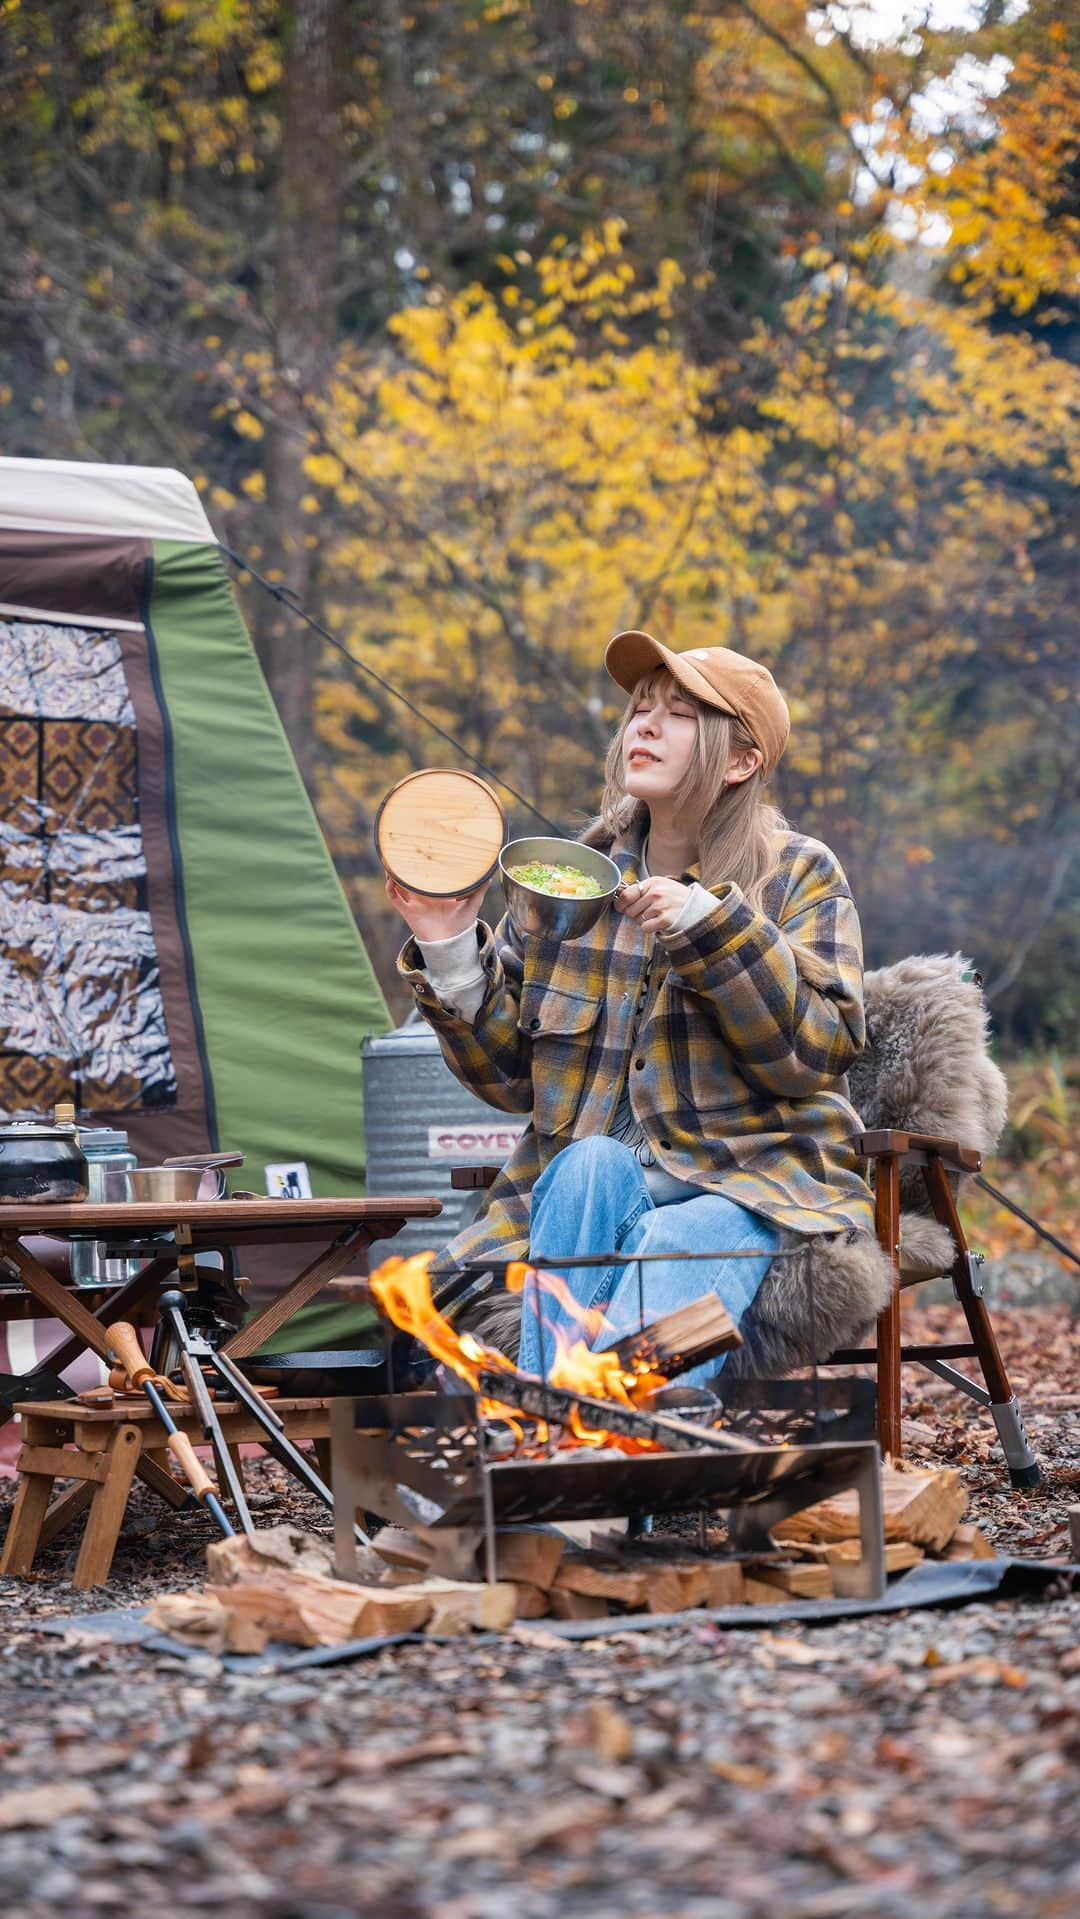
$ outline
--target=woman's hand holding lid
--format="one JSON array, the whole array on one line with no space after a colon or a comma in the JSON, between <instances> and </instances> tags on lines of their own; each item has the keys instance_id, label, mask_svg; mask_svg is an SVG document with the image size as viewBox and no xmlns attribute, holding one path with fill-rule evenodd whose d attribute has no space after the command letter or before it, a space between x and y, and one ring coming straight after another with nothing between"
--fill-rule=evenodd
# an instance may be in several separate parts
<instances>
[{"instance_id":1,"label":"woman's hand holding lid","mask_svg":"<svg viewBox=\"0 0 1080 1919\"><path fill-rule=\"evenodd\" d=\"M435 942L451 938L471 928L477 922L486 886L460 898L432 898L409 892L388 874L386 881L387 898L407 923L415 937L422 942Z\"/></svg>"}]
</instances>

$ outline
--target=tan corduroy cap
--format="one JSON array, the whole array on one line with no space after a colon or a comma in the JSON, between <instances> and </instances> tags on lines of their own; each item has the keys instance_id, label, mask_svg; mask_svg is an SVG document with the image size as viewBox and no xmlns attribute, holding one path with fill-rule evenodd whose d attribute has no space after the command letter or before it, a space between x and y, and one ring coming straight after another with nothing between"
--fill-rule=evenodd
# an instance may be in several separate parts
<instances>
[{"instance_id":1,"label":"tan corduroy cap","mask_svg":"<svg viewBox=\"0 0 1080 1919\"><path fill-rule=\"evenodd\" d=\"M645 632L630 630L617 634L606 647L605 666L612 679L630 693L641 679L658 668L665 668L679 684L698 699L738 718L764 756L764 772L771 773L783 755L791 728L787 705L767 667L725 647L696 648L680 653L673 652Z\"/></svg>"}]
</instances>

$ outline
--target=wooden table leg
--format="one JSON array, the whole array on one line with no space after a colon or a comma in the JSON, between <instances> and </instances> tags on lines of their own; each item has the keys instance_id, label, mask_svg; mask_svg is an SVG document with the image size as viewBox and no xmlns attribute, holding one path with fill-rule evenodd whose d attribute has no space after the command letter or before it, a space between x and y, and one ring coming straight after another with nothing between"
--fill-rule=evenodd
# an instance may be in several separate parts
<instances>
[{"instance_id":1,"label":"wooden table leg","mask_svg":"<svg viewBox=\"0 0 1080 1919\"><path fill-rule=\"evenodd\" d=\"M38 1545L42 1548L46 1546L77 1517L84 1512L92 1500L96 1488L93 1481L80 1481L71 1486L49 1506L40 1530Z\"/></svg>"},{"instance_id":2,"label":"wooden table leg","mask_svg":"<svg viewBox=\"0 0 1080 1919\"><path fill-rule=\"evenodd\" d=\"M251 1355L337 1274L345 1267L358 1248L366 1244L371 1236L368 1227L361 1225L349 1229L325 1252L308 1265L287 1289L233 1335L220 1349L235 1362Z\"/></svg>"},{"instance_id":3,"label":"wooden table leg","mask_svg":"<svg viewBox=\"0 0 1080 1919\"><path fill-rule=\"evenodd\" d=\"M59 1320L102 1360L109 1364L109 1350L106 1330L98 1319L88 1311L72 1289L62 1284L16 1240L6 1241L3 1250L15 1265L24 1286L47 1310L49 1315Z\"/></svg>"},{"instance_id":4,"label":"wooden table leg","mask_svg":"<svg viewBox=\"0 0 1080 1919\"><path fill-rule=\"evenodd\" d=\"M129 1319L134 1309L142 1303L145 1297L176 1271L176 1258L171 1254L154 1260L139 1273L133 1276L92 1316L103 1329L115 1321ZM61 1373L83 1352L85 1343L76 1333L48 1354L41 1364L46 1365L55 1373Z\"/></svg>"},{"instance_id":5,"label":"wooden table leg","mask_svg":"<svg viewBox=\"0 0 1080 1919\"><path fill-rule=\"evenodd\" d=\"M175 1478L159 1460L149 1456L145 1449L141 1452L136 1468L136 1476L177 1511L196 1503L188 1488Z\"/></svg>"},{"instance_id":6,"label":"wooden table leg","mask_svg":"<svg viewBox=\"0 0 1080 1919\"><path fill-rule=\"evenodd\" d=\"M244 1462L242 1458L240 1444L227 1442L227 1449L240 1485L241 1489L245 1491Z\"/></svg>"},{"instance_id":7,"label":"wooden table leg","mask_svg":"<svg viewBox=\"0 0 1080 1919\"><path fill-rule=\"evenodd\" d=\"M117 1427L109 1448L109 1470L106 1478L96 1489L75 1569L73 1584L76 1589L83 1590L104 1582L108 1576L141 1448L142 1434L138 1426L128 1423Z\"/></svg>"},{"instance_id":8,"label":"wooden table leg","mask_svg":"<svg viewBox=\"0 0 1080 1919\"><path fill-rule=\"evenodd\" d=\"M40 1542L54 1483L53 1475L27 1472L20 1474L18 1489L0 1561L0 1575L19 1576L30 1572Z\"/></svg>"},{"instance_id":9,"label":"wooden table leg","mask_svg":"<svg viewBox=\"0 0 1080 1919\"><path fill-rule=\"evenodd\" d=\"M38 1548L56 1475L42 1464L42 1471L34 1470L34 1448L61 1448L68 1430L56 1421L38 1416L26 1415L22 1422L22 1444L19 1457L19 1483L0 1561L0 1574L16 1576L30 1571Z\"/></svg>"}]
</instances>

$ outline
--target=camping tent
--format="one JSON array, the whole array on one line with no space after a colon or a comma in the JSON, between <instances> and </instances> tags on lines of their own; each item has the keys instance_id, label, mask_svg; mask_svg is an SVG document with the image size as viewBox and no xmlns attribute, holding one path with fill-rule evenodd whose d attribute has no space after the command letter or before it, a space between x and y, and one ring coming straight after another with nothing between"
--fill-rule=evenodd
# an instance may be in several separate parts
<instances>
[{"instance_id":1,"label":"camping tent","mask_svg":"<svg viewBox=\"0 0 1080 1919\"><path fill-rule=\"evenodd\" d=\"M243 1184L261 1188L267 1162L306 1160L316 1196L363 1190L362 1040L391 1023L245 629L212 531L191 481L167 470L0 458L0 1113L47 1112L63 1098L102 1125L122 1125L143 1162L186 1151L237 1148L247 1156Z\"/></svg>"}]
</instances>

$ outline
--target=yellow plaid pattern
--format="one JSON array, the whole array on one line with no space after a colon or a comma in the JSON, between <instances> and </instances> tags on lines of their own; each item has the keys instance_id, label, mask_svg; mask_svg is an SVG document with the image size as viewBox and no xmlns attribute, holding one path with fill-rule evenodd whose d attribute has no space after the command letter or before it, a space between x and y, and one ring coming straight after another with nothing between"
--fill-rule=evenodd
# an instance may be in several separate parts
<instances>
[{"instance_id":1,"label":"yellow plaid pattern","mask_svg":"<svg viewBox=\"0 0 1080 1919\"><path fill-rule=\"evenodd\" d=\"M608 1131L624 1085L657 1161L674 1175L717 1192L801 1235L873 1229L872 1205L861 1161L849 1144L861 1122L846 1097L845 1073L864 1045L861 936L855 904L836 857L821 842L790 832L759 912L735 884L717 886L715 910L686 933L654 937L614 910L605 913L590 934L569 943L522 935L506 915L494 933L481 922L480 952L488 982L482 1007L471 1023L450 1012L432 993L416 942L408 940L397 961L456 1076L492 1107L531 1115L532 1123L489 1192L484 1212L441 1252L432 1271L436 1285L465 1262L519 1258L527 1252L531 1189L544 1167L571 1140ZM611 848L627 883L638 877L641 835ZM632 1035L634 1011L651 951L655 960L637 1038ZM813 953L815 985L809 983L794 946Z\"/></svg>"}]
</instances>

